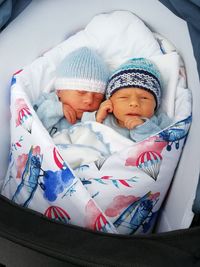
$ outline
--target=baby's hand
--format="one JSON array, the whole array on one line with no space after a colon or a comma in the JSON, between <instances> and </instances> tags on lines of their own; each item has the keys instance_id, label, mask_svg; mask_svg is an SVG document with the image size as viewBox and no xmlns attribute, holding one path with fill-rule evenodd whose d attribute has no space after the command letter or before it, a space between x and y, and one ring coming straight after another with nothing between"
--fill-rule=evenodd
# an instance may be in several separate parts
<instances>
[{"instance_id":1,"label":"baby's hand","mask_svg":"<svg viewBox=\"0 0 200 267\"><path fill-rule=\"evenodd\" d=\"M130 130L133 129L138 126L144 123L144 120L139 117L133 117L129 116L131 117L127 117L124 122L124 126L128 129Z\"/></svg>"},{"instance_id":2,"label":"baby's hand","mask_svg":"<svg viewBox=\"0 0 200 267\"><path fill-rule=\"evenodd\" d=\"M63 112L66 119L70 124L75 124L76 122L76 113L73 108L69 105L65 104L63 104Z\"/></svg>"},{"instance_id":3,"label":"baby's hand","mask_svg":"<svg viewBox=\"0 0 200 267\"><path fill-rule=\"evenodd\" d=\"M109 112L110 114L113 110L112 102L109 100L104 100L106 101L102 102L97 112L96 117L96 121L100 123L102 123L107 116Z\"/></svg>"}]
</instances>

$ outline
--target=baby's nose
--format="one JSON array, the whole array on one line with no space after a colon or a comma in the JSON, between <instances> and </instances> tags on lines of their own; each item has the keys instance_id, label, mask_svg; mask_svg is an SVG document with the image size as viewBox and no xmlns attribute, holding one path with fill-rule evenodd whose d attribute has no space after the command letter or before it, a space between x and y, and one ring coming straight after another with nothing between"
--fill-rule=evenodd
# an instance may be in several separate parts
<instances>
[{"instance_id":1,"label":"baby's nose","mask_svg":"<svg viewBox=\"0 0 200 267\"><path fill-rule=\"evenodd\" d=\"M131 99L129 103L129 106L132 107L139 106L139 101L136 99Z\"/></svg>"}]
</instances>

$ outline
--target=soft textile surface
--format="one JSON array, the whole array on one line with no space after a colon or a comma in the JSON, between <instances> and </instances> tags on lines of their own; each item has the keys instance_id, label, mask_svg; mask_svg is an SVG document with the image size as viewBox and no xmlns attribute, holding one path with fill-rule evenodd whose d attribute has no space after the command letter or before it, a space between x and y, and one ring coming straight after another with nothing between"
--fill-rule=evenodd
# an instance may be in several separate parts
<instances>
[{"instance_id":1,"label":"soft textile surface","mask_svg":"<svg viewBox=\"0 0 200 267\"><path fill-rule=\"evenodd\" d=\"M90 163L102 158L107 157L116 152L120 151L124 148L128 146L132 145L132 141L125 138L113 130L106 126L98 123L92 122L94 123L78 123L68 129L57 133L53 136L53 140L60 152L64 160L74 169L79 168L83 165Z\"/></svg>"},{"instance_id":2,"label":"soft textile surface","mask_svg":"<svg viewBox=\"0 0 200 267\"><path fill-rule=\"evenodd\" d=\"M99 15L94 18L85 29L50 51L14 75L11 88L11 144L10 163L6 179L1 193L22 206L36 210L53 219L105 232L126 234L148 232L152 229L160 207L168 189L180 156L191 121L191 94L186 85L184 66L174 48L163 38L158 35L153 35L140 19L129 12L123 11L117 11L112 13ZM47 91L51 90L56 66L66 54L79 47L86 45L92 47L98 51L109 65L111 70L130 57L149 57L156 63L160 70L163 78L163 101L160 107L175 121L171 126L141 142L135 143L125 138L106 126L93 122L89 122L73 126L69 132L63 132L52 140L35 113L31 104L34 99L38 97L42 90ZM63 145L56 146L55 142ZM75 144L71 145L72 138Z\"/></svg>"}]
</instances>

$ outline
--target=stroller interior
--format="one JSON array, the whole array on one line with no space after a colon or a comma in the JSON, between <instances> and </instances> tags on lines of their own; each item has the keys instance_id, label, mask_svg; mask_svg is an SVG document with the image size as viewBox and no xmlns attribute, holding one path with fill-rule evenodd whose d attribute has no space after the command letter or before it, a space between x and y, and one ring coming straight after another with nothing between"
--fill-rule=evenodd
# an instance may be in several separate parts
<instances>
[{"instance_id":1,"label":"stroller interior","mask_svg":"<svg viewBox=\"0 0 200 267\"><path fill-rule=\"evenodd\" d=\"M196 194L198 185L200 160L198 154L198 143L200 128L198 121L200 111L199 104L200 97L199 66L199 55L197 50L200 37L195 39L195 30L198 24L200 9L199 4L194 1L189 2L194 21L190 18L185 22L183 7L189 12L187 3L181 6L171 1L141 0L132 1L126 0L122 2L113 0L105 1L96 0L76 1L58 1L44 0L42 1L31 1L27 7L12 21L0 33L1 40L0 45L1 70L0 77L2 89L2 96L0 100L0 106L2 115L1 120L2 129L0 135L1 160L0 165L0 185L3 186L9 162L10 132L9 124L10 86L12 75L61 43L85 28L96 15L103 14L111 14L116 11L131 12L141 19L150 30L160 36L164 37L166 50L175 48L183 60L187 76L187 87L192 91L192 121L183 150L174 173L170 187L166 194L153 234L129 236L108 234L95 232L77 226L67 225L49 220L38 212L19 206L1 195L0 219L1 223L0 248L0 263L4 266L33 266L37 265L58 266L139 266L189 266L199 266L199 221L198 208L199 198ZM14 255L11 260L8 255Z\"/></svg>"}]
</instances>

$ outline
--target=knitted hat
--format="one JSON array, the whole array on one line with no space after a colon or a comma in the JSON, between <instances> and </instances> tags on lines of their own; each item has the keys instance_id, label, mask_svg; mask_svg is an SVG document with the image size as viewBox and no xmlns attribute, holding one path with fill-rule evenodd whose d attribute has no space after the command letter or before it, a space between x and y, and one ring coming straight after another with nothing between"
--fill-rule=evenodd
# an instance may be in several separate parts
<instances>
[{"instance_id":1,"label":"knitted hat","mask_svg":"<svg viewBox=\"0 0 200 267\"><path fill-rule=\"evenodd\" d=\"M148 92L152 93L156 101L156 109L159 107L161 99L161 76L159 71L155 64L149 60L144 58L134 58L129 60L123 64L116 70L114 72L110 78L107 86L106 93L106 98L112 97L113 93L122 88L126 88L135 87L147 90Z\"/></svg>"},{"instance_id":2,"label":"knitted hat","mask_svg":"<svg viewBox=\"0 0 200 267\"><path fill-rule=\"evenodd\" d=\"M59 66L56 71L56 77L54 85L55 89L74 90L81 90L100 93L104 94L106 86L109 76L109 72L106 65L100 57L95 51L91 49L86 47L82 47L72 52L66 56Z\"/></svg>"}]
</instances>

